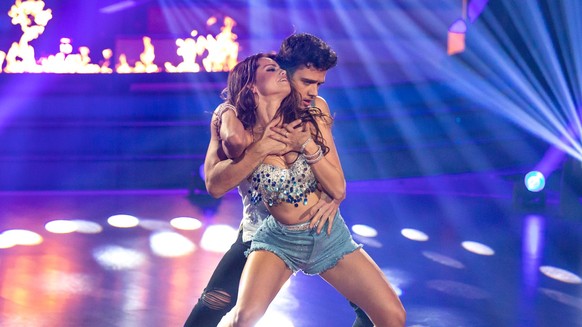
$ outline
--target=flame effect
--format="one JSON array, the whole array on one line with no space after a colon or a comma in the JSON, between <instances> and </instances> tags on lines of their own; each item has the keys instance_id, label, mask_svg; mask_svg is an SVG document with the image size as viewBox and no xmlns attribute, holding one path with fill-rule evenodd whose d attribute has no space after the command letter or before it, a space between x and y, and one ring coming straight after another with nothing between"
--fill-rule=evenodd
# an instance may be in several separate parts
<instances>
[{"instance_id":1,"label":"flame effect","mask_svg":"<svg viewBox=\"0 0 582 327\"><path fill-rule=\"evenodd\" d=\"M119 56L115 69L111 68L112 49L106 49L101 52L103 59L100 64L91 63L90 48L82 46L78 48L78 53L73 53L74 48L70 39L64 37L60 39L59 53L44 58L36 59L35 50L29 43L42 35L48 23L52 18L52 10L45 7L44 0L15 0L15 4L11 8L8 14L13 25L20 25L22 32L19 42L14 42L8 52L0 51L0 74L3 66L6 73L111 73L156 73L164 71L174 73L208 71L206 72L229 71L237 64L239 45L236 41L237 35L232 32L236 22L230 17L225 17L220 33L216 35L198 36L198 31L193 30L190 38L176 40L177 55L182 58L182 62L175 66L169 62L164 62L164 70L155 63L155 48L150 37L143 36L143 51L133 67L128 63L127 57L123 52ZM217 17L210 17L207 21L208 26L215 24ZM195 61L207 51L207 56L201 60L202 67Z\"/></svg>"},{"instance_id":2,"label":"flame effect","mask_svg":"<svg viewBox=\"0 0 582 327\"><path fill-rule=\"evenodd\" d=\"M166 72L200 72L200 65L196 63L196 59L197 55L201 55L205 50L208 51L208 56L201 61L205 70L210 72L225 71L229 71L236 65L239 48L239 44L235 41L238 36L231 31L236 24L232 18L227 16L224 20L224 25L221 29L221 32L215 37L211 35L203 36L199 36L195 41L193 38L179 39L175 42L178 47L177 54L184 59L177 67L168 62L165 63ZM207 25L211 25L216 22L216 18L212 17L207 20ZM194 29L190 35L194 37L199 33Z\"/></svg>"}]
</instances>

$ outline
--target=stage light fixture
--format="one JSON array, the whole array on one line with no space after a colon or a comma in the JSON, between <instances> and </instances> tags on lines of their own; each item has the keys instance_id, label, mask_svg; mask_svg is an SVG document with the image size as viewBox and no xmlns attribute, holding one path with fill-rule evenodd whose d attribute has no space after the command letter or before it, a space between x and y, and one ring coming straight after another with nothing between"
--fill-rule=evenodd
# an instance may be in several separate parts
<instances>
[{"instance_id":1,"label":"stage light fixture","mask_svg":"<svg viewBox=\"0 0 582 327\"><path fill-rule=\"evenodd\" d=\"M524 180L525 185L527 189L531 192L539 192L543 190L545 186L545 177L541 172L537 171L530 171L525 175Z\"/></svg>"},{"instance_id":2,"label":"stage light fixture","mask_svg":"<svg viewBox=\"0 0 582 327\"><path fill-rule=\"evenodd\" d=\"M537 210L545 207L546 201L546 193L544 189L546 183L545 176L539 171L533 170L524 175L523 179L519 178L514 179L513 199L514 207L518 209L532 210L531 209Z\"/></svg>"}]
</instances>

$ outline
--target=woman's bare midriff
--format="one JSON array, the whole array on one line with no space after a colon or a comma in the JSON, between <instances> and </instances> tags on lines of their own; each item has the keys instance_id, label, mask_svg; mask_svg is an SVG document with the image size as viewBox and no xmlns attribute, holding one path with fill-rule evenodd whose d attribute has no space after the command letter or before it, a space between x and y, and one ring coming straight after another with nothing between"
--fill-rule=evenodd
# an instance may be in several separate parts
<instances>
[{"instance_id":1,"label":"woman's bare midriff","mask_svg":"<svg viewBox=\"0 0 582 327\"><path fill-rule=\"evenodd\" d=\"M272 216L279 222L286 225L291 225L303 223L307 221L311 218L309 215L309 211L319 200L322 192L318 190L307 195L307 204L299 203L296 208L294 204L285 202L279 204L271 207L265 204ZM262 163L282 168L287 168L297 160L299 154L290 152L283 157L268 155Z\"/></svg>"},{"instance_id":2,"label":"woman's bare midriff","mask_svg":"<svg viewBox=\"0 0 582 327\"><path fill-rule=\"evenodd\" d=\"M318 202L321 195L321 191L316 191L316 192L309 194L307 198L307 206L302 203L298 203L297 207L290 203L285 202L272 207L268 207L269 211L274 218L281 223L287 225L292 225L307 222L311 218L309 214L309 210Z\"/></svg>"}]
</instances>

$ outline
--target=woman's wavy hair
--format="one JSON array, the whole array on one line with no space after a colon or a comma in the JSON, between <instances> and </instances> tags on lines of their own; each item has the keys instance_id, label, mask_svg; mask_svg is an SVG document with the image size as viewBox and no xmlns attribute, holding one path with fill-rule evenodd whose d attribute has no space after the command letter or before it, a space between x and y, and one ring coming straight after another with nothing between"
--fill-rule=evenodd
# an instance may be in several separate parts
<instances>
[{"instance_id":1,"label":"woman's wavy hair","mask_svg":"<svg viewBox=\"0 0 582 327\"><path fill-rule=\"evenodd\" d=\"M227 82L227 86L222 92L221 96L227 103L232 105L236 108L237 116L246 130L253 131L257 121L257 114L256 109L258 105L252 89L256 82L256 73L259 66L259 58L265 58L276 59L276 54L267 53L258 53L248 57L236 65L229 74ZM324 117L320 109L313 107L306 109L302 108L301 102L301 98L297 92L292 88L290 94L284 98L274 118L282 117L282 122L286 124L300 118L304 123L310 122L315 128L314 141L323 148L324 154L328 152L329 148L324 144L321 131L315 117Z\"/></svg>"}]
</instances>

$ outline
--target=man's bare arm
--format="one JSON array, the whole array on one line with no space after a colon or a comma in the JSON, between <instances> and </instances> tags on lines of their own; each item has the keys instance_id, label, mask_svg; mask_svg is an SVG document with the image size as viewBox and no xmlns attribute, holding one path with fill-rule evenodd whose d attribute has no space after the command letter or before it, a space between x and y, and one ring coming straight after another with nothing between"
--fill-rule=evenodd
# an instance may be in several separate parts
<instances>
[{"instance_id":1,"label":"man's bare arm","mask_svg":"<svg viewBox=\"0 0 582 327\"><path fill-rule=\"evenodd\" d=\"M240 157L244 151L252 142L252 136L244 128L243 124L238 118L234 107L230 107L233 109L228 109L219 113L222 115L219 117L220 125L220 135L221 137L223 150L228 158L233 159Z\"/></svg>"},{"instance_id":2,"label":"man's bare arm","mask_svg":"<svg viewBox=\"0 0 582 327\"><path fill-rule=\"evenodd\" d=\"M240 184L244 178L248 177L254 170L264 159L268 154L278 154L286 149L286 144L275 140L270 137L273 132L268 127L260 139L248 146L240 157L233 160L228 158L224 152L222 144L218 137L216 122L217 117L213 117L213 121L211 124L211 136L204 164L205 182L208 193L215 198L221 197L227 192Z\"/></svg>"}]
</instances>

